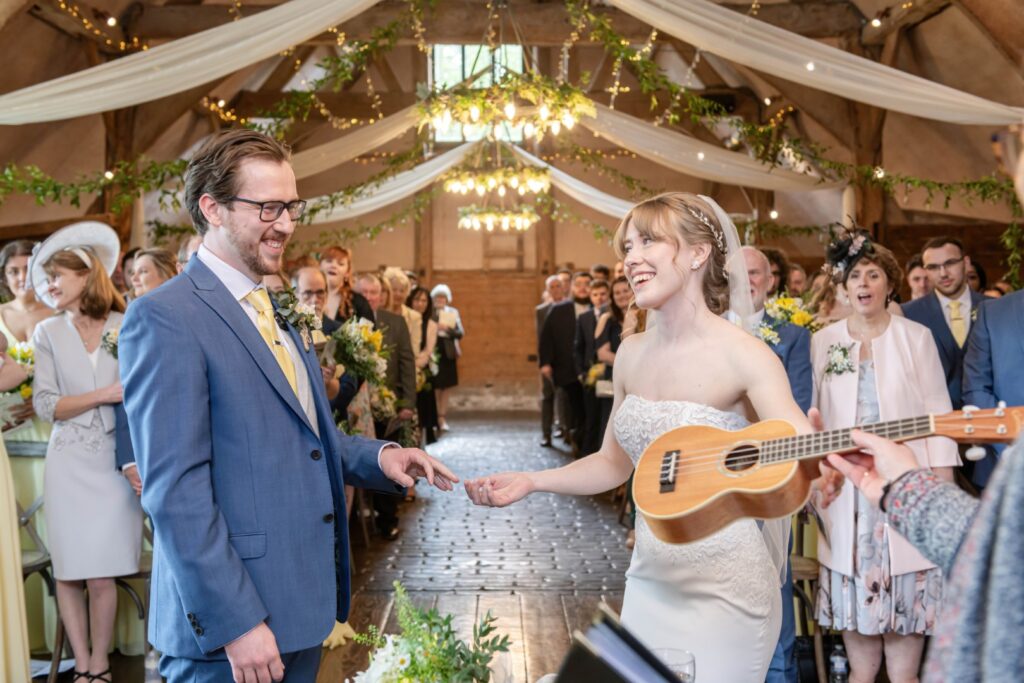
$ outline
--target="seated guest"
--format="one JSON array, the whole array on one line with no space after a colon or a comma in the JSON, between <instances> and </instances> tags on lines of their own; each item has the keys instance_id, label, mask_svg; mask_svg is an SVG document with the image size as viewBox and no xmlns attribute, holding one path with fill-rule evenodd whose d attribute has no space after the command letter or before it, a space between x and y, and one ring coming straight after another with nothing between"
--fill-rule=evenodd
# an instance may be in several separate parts
<instances>
[{"instance_id":1,"label":"seated guest","mask_svg":"<svg viewBox=\"0 0 1024 683\"><path fill-rule=\"evenodd\" d=\"M61 229L40 246L30 262L30 277L38 297L61 314L39 324L34 332L35 368L33 400L37 414L54 424L46 456L44 495L48 543L57 585L59 612L75 658L72 683L113 682L108 659L117 608L117 591L113 577L135 574L139 567L142 533L142 511L137 497L115 466L115 407L122 403L122 388L118 378L118 361L107 335L119 329L126 305L108 276L116 268L119 240L115 232L104 224L84 222Z\"/></svg>"},{"instance_id":2,"label":"seated guest","mask_svg":"<svg viewBox=\"0 0 1024 683\"><path fill-rule=\"evenodd\" d=\"M906 274L906 282L910 289L912 301L924 297L931 293L932 287L920 255L920 253L910 258L906 264L905 268Z\"/></svg>"},{"instance_id":3,"label":"seated guest","mask_svg":"<svg viewBox=\"0 0 1024 683\"><path fill-rule=\"evenodd\" d=\"M391 351L387 364L385 384L396 396L397 415L391 423L374 420L378 439L393 437L398 424L412 420L416 402L415 379L415 360L407 328L403 318L382 308L383 299L382 295L383 287L380 277L373 273L363 273L356 278L355 288L369 304L375 329L381 330L383 335L383 346ZM394 540L399 536L397 510L398 496L374 493L374 507L377 513L376 523L379 531L386 540Z\"/></svg>"},{"instance_id":4,"label":"seated guest","mask_svg":"<svg viewBox=\"0 0 1024 683\"><path fill-rule=\"evenodd\" d=\"M343 322L354 316L373 321L373 311L364 297L352 288L352 256L350 250L337 246L332 246L324 250L319 265L327 278L328 286L328 295L325 310L327 317Z\"/></svg>"},{"instance_id":5,"label":"seated guest","mask_svg":"<svg viewBox=\"0 0 1024 683\"><path fill-rule=\"evenodd\" d=\"M922 251L922 260L933 289L931 294L903 305L903 311L907 318L926 326L931 332L938 349L951 401L954 409L962 408L962 368L966 342L977 308L984 299L982 295L970 289L967 282L966 272L971 260L965 254L962 243L957 238L939 237L928 241Z\"/></svg>"},{"instance_id":6,"label":"seated guest","mask_svg":"<svg viewBox=\"0 0 1024 683\"><path fill-rule=\"evenodd\" d=\"M177 260L173 253L165 249L157 248L139 250L135 256L130 281L135 299L158 287L178 274Z\"/></svg>"},{"instance_id":7,"label":"seated guest","mask_svg":"<svg viewBox=\"0 0 1024 683\"><path fill-rule=\"evenodd\" d=\"M1020 586L1019 566L1024 565L1024 537L1020 529L1021 511L1024 507L1024 440L1019 438L996 467L988 489L980 501L921 466L910 447L896 444L875 435L854 431L853 441L863 452L846 456L830 455L827 461L858 488L867 504L882 511L889 526L944 572L946 585L942 609L929 648L922 679L926 683L970 682L975 683L1000 683L1019 680L1024 666L1024 652L1018 638L1024 626L1024 593Z\"/></svg>"},{"instance_id":8,"label":"seated guest","mask_svg":"<svg viewBox=\"0 0 1024 683\"><path fill-rule=\"evenodd\" d=\"M423 287L415 286L407 297L407 305L421 315L420 346L412 348L416 354L416 366L419 371L426 374L426 384L417 393L417 416L427 444L434 443L437 439L437 409L433 386L433 378L429 376L429 369L437 346L438 336L437 324L429 291Z\"/></svg>"},{"instance_id":9,"label":"seated guest","mask_svg":"<svg viewBox=\"0 0 1024 683\"><path fill-rule=\"evenodd\" d=\"M438 333L441 350L438 373L434 380L435 393L437 401L439 429L443 432L450 430L446 418L448 403L452 390L458 385L457 360L461 355L460 341L465 333L458 310L452 306L452 291L447 285L442 283L435 286L431 291L431 296L434 306L435 316L438 322Z\"/></svg>"},{"instance_id":10,"label":"seated guest","mask_svg":"<svg viewBox=\"0 0 1024 683\"><path fill-rule=\"evenodd\" d=\"M788 276L786 283L786 288L789 294L794 297L801 297L807 286L807 277L806 272L800 264L791 263Z\"/></svg>"},{"instance_id":11,"label":"seated guest","mask_svg":"<svg viewBox=\"0 0 1024 683\"><path fill-rule=\"evenodd\" d=\"M889 249L872 242L866 232L857 232L835 241L829 248L829 260L836 283L848 293L853 310L852 315L816 333L812 339L812 360L815 401L826 429L838 429L929 414L945 414L952 410L935 344L926 327L887 312L887 301L901 281L900 267ZM941 569L921 555L876 512L848 481L834 502L820 513L827 533L819 536L818 555L821 565L816 619L822 626L842 631L854 681L875 681L884 659L889 681L915 681L926 636L932 635L943 592ZM954 467L960 464L955 442L935 436L911 442L918 463L946 481L952 481Z\"/></svg>"},{"instance_id":12,"label":"seated guest","mask_svg":"<svg viewBox=\"0 0 1024 683\"><path fill-rule=\"evenodd\" d=\"M963 400L965 405L974 405L980 408L994 408L1000 400L1011 406L1024 405L1024 346L1021 341L1021 335L1024 330L1024 292L1015 292L997 300L986 301L981 304L967 344L964 360L963 383ZM970 481L980 489L986 488L1003 447L996 446L982 461L974 463Z\"/></svg>"}]
</instances>

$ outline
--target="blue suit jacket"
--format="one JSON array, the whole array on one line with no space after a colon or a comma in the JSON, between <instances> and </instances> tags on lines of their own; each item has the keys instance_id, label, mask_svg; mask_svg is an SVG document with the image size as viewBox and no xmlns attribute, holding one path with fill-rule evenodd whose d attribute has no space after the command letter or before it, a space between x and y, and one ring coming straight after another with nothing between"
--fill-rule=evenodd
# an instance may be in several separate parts
<instances>
[{"instance_id":1,"label":"blue suit jacket","mask_svg":"<svg viewBox=\"0 0 1024 683\"><path fill-rule=\"evenodd\" d=\"M939 353L940 361L944 370L951 401L954 409L960 409L963 404L961 393L963 362L967 341L963 348L958 347L947 322L937 295L934 292L926 296L902 305L904 315L909 319L924 325L931 331ZM987 297L971 291L971 310L969 314L973 316L978 307ZM971 332L973 333L974 323L971 324Z\"/></svg>"},{"instance_id":2,"label":"blue suit jacket","mask_svg":"<svg viewBox=\"0 0 1024 683\"><path fill-rule=\"evenodd\" d=\"M348 540L343 483L393 492L401 489L385 478L376 461L382 442L338 435L329 408L313 349L302 355L313 393L320 435L316 434L260 333L227 289L199 259L191 259L184 274L131 304L119 337L120 368L132 441L144 486L142 504L152 519L155 535L148 637L157 649L172 656L196 659L224 659L222 647L265 620L274 633L281 652L291 652L319 645L337 619L345 619L349 610ZM295 329L287 328L299 350L304 347Z\"/></svg>"},{"instance_id":3,"label":"blue suit jacket","mask_svg":"<svg viewBox=\"0 0 1024 683\"><path fill-rule=\"evenodd\" d=\"M998 401L1005 401L1009 406L1024 405L1024 298L1024 291L1018 291L1002 298L986 301L981 305L966 345L963 375L963 400L965 404L986 408L994 408ZM997 462L997 454L991 451L987 459L975 463L972 479L978 486L985 486ZM1004 447L998 446L994 451L1001 452Z\"/></svg>"},{"instance_id":4,"label":"blue suit jacket","mask_svg":"<svg viewBox=\"0 0 1024 683\"><path fill-rule=\"evenodd\" d=\"M782 362L787 373L794 399L802 411L806 414L811 407L813 388L813 376L810 355L810 332L805 328L793 324L787 323L777 330L780 340L779 344L771 345L772 349Z\"/></svg>"}]
</instances>

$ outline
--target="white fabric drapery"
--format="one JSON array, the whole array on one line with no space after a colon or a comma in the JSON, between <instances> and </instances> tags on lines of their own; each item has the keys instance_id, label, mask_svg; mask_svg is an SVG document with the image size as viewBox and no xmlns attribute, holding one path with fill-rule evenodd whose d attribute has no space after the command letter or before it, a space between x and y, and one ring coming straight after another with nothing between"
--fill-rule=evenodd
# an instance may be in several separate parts
<instances>
[{"instance_id":1,"label":"white fabric drapery","mask_svg":"<svg viewBox=\"0 0 1024 683\"><path fill-rule=\"evenodd\" d=\"M470 142L464 144L406 171L399 173L385 181L364 196L346 205L339 205L330 211L319 214L312 220L312 224L319 224L355 218L384 207L411 196L430 185L440 176L461 162L478 143ZM314 199L309 202L314 205L319 199Z\"/></svg>"},{"instance_id":2,"label":"white fabric drapery","mask_svg":"<svg viewBox=\"0 0 1024 683\"><path fill-rule=\"evenodd\" d=\"M924 118L971 125L1005 125L1024 121L1024 109L987 100L851 54L704 0L608 0L609 4L693 46L755 69L854 100Z\"/></svg>"},{"instance_id":3,"label":"white fabric drapery","mask_svg":"<svg viewBox=\"0 0 1024 683\"><path fill-rule=\"evenodd\" d=\"M376 148L401 135L414 126L419 119L416 104L337 139L294 154L292 158L292 166L297 179L305 178L338 166Z\"/></svg>"},{"instance_id":4,"label":"white fabric drapery","mask_svg":"<svg viewBox=\"0 0 1024 683\"><path fill-rule=\"evenodd\" d=\"M113 61L0 96L0 126L59 120L127 107L160 98L209 82L289 48L353 17L376 4L380 0L291 0L272 9Z\"/></svg>"},{"instance_id":5,"label":"white fabric drapery","mask_svg":"<svg viewBox=\"0 0 1024 683\"><path fill-rule=\"evenodd\" d=\"M597 113L596 118L582 117L579 123L619 146L666 167L696 177L728 184L777 191L808 191L839 187L843 183L823 182L817 177L767 165L743 153L731 151L661 127L611 109L595 102Z\"/></svg>"},{"instance_id":6,"label":"white fabric drapery","mask_svg":"<svg viewBox=\"0 0 1024 683\"><path fill-rule=\"evenodd\" d=\"M634 202L621 199L597 189L552 166L521 148L513 145L508 145L516 155L529 164L533 166L549 169L551 176L551 184L579 203L619 220L634 206Z\"/></svg>"}]
</instances>

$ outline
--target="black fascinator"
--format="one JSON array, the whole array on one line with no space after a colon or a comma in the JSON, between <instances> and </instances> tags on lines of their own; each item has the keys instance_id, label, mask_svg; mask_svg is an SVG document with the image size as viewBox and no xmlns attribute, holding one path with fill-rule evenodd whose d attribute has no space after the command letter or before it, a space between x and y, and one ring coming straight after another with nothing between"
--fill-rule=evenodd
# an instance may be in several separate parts
<instances>
[{"instance_id":1,"label":"black fascinator","mask_svg":"<svg viewBox=\"0 0 1024 683\"><path fill-rule=\"evenodd\" d=\"M826 263L824 269L826 273L830 275L833 281L838 284L844 281L846 275L856 262L863 257L874 253L873 244L867 231L856 229L841 232L836 235L826 249Z\"/></svg>"}]
</instances>

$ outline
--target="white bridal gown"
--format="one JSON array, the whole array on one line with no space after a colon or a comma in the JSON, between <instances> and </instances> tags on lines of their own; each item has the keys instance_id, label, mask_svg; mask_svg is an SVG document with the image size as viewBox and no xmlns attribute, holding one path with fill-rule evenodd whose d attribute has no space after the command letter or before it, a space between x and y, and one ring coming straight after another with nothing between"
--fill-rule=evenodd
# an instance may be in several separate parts
<instances>
[{"instance_id":1,"label":"white bridal gown","mask_svg":"<svg viewBox=\"0 0 1024 683\"><path fill-rule=\"evenodd\" d=\"M780 575L755 520L743 519L698 542L679 545L663 543L653 535L642 516L636 515L636 542L626 581L622 615L623 624L651 649L668 648L688 650L695 654L697 679L701 683L763 683L777 643L781 621ZM649 443L665 432L684 425L705 425L734 431L748 425L742 416L699 404L682 401L650 401L630 394L624 400L614 418L615 436L635 465Z\"/></svg>"}]
</instances>

